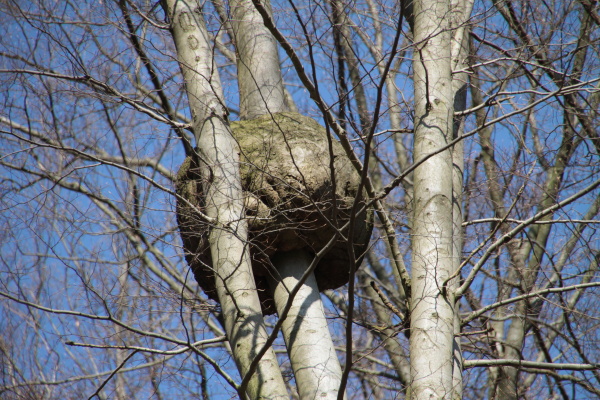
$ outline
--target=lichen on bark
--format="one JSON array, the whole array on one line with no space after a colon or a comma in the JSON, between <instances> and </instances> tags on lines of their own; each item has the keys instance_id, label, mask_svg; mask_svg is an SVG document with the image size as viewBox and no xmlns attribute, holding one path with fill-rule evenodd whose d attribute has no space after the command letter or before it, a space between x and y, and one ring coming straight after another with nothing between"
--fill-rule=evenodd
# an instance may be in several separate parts
<instances>
[{"instance_id":1,"label":"lichen on bark","mask_svg":"<svg viewBox=\"0 0 600 400\"><path fill-rule=\"evenodd\" d=\"M336 229L348 222L350 212L358 193L360 178L337 141L332 140L335 189L330 163L329 143L325 129L313 119L291 112L261 116L255 119L231 123L232 132L240 147L240 169L249 230L250 249L255 278L264 313L269 314L276 312L268 285L268 276L273 273L270 258L276 253L304 249L313 255L321 250L335 234ZM197 215L189 205L179 201L177 208L178 219L187 259L198 282L210 298L217 299L207 234L210 226ZM344 233L320 261L315 270L319 290L332 289L347 283L351 264L358 261L349 259L347 233ZM177 180L177 193L202 210L203 204L203 183L194 161L189 157L181 166ZM372 212L364 210L358 214L352 238L354 251L359 262L368 244L372 228Z\"/></svg>"}]
</instances>

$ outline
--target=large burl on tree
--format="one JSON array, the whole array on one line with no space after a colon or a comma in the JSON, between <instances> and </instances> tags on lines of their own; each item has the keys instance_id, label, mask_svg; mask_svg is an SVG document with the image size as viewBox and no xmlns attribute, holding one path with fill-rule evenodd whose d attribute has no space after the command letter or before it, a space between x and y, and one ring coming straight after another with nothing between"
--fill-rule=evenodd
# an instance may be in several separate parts
<instances>
[{"instance_id":1,"label":"large burl on tree","mask_svg":"<svg viewBox=\"0 0 600 400\"><path fill-rule=\"evenodd\" d=\"M264 314L275 313L272 295L268 285L268 276L274 274L274 268L269 260L275 253L303 249L315 255L335 236L336 230L347 223L359 189L360 177L337 141L331 140L335 183L332 178L330 146L325 129L314 120L296 113L286 112L260 117L256 119L231 123L232 132L241 149L240 166L249 230L250 250L254 274ZM345 230L337 239L335 244L320 260L314 272L320 291L337 288L348 282L350 266L354 263L359 263L368 245L372 229L372 212L364 209L364 196L361 197L351 239ZM199 284L210 298L217 300L208 236L209 225L185 202L177 201L177 216L187 260ZM203 183L197 166L189 156L180 168L177 179L177 193L198 208L203 209ZM353 244L355 259L350 260L348 244L349 239Z\"/></svg>"}]
</instances>

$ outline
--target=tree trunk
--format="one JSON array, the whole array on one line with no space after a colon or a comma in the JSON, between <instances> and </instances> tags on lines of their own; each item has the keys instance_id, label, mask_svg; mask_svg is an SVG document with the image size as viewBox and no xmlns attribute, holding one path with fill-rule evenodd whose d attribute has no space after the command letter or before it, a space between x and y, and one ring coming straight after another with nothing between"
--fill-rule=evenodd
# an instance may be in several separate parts
<instances>
[{"instance_id":1,"label":"tree trunk","mask_svg":"<svg viewBox=\"0 0 600 400\"><path fill-rule=\"evenodd\" d=\"M201 173L206 181L205 189L206 214L216 221L210 230L209 237L212 261L215 271L217 292L222 309L227 334L240 374L244 377L259 350L263 347L268 337L256 288L248 252L247 237L247 223L244 218L243 200L239 170L239 148L230 131L219 77L202 14L196 3L188 0L167 0L168 12L179 59L184 75L202 169ZM288 395L274 351L269 350L262 358L254 376L245 390L251 399L286 399Z\"/></svg>"},{"instance_id":2,"label":"tree trunk","mask_svg":"<svg viewBox=\"0 0 600 400\"><path fill-rule=\"evenodd\" d=\"M410 393L412 399L451 399L453 391L454 307L455 303L452 287L444 294L442 288L454 271L453 252L453 169L451 149L430 158L414 170L414 202L412 234L412 276L410 352L411 356L411 384ZM414 159L417 160L448 144L453 134L453 109L454 95L452 90L450 12L449 1L440 0L430 1L419 0L414 2L414 59L415 126Z\"/></svg>"},{"instance_id":3,"label":"tree trunk","mask_svg":"<svg viewBox=\"0 0 600 400\"><path fill-rule=\"evenodd\" d=\"M452 148L452 158L453 162L452 175L453 195L452 199L453 207L452 213L453 221L453 273L459 269L462 261L463 241L463 215L462 211L463 193L464 147L464 142L460 141ZM472 12L473 0L451 0L451 7L452 11L451 22L454 29L451 49L452 63L452 71L464 70L467 66L467 60L469 56L469 37L470 27L465 24ZM454 324L453 386L452 400L462 400L463 379L462 381L463 360L459 334L461 333L459 310L459 301L455 298ZM452 90L454 97L454 111L465 111L467 102L467 84L468 78L465 72L452 74ZM464 116L454 117L453 140L464 134ZM449 290L454 291L459 283L459 278L454 278L448 285Z\"/></svg>"},{"instance_id":4,"label":"tree trunk","mask_svg":"<svg viewBox=\"0 0 600 400\"><path fill-rule=\"evenodd\" d=\"M296 379L298 392L301 400L311 400L316 399L337 400L342 371L335 350L324 313L324 309L314 274L311 274L294 297L286 319L283 321L282 330ZM298 283L305 271L310 266L312 259L305 251L294 251L277 254L273 259L273 263L280 277L275 277L271 283L278 314L283 315L290 293Z\"/></svg>"},{"instance_id":5,"label":"tree trunk","mask_svg":"<svg viewBox=\"0 0 600 400\"><path fill-rule=\"evenodd\" d=\"M288 302L292 300L292 308L283 323L283 333L296 381L299 395L301 399L311 400L316 398L337 399L342 374L340 366L326 321L317 283L313 273L303 283L295 297L291 300L288 295L311 264L311 257L305 250L277 254L272 261L277 271L274 271L271 289L274 293L274 299L280 318ZM238 83L240 90L240 119L249 119L286 110L285 93L275 39L264 25L262 17L250 0L234 0L231 4L233 16L232 22L238 54ZM270 2L265 0L263 6L270 14Z\"/></svg>"},{"instance_id":6,"label":"tree trunk","mask_svg":"<svg viewBox=\"0 0 600 400\"><path fill-rule=\"evenodd\" d=\"M234 38L238 55L237 65L238 69L238 82L240 97L240 119L252 119L268 113L274 113L288 110L278 54L276 41L263 23L263 19L250 0L232 0L230 4L233 17L231 21L234 33ZM270 1L264 1L263 6L270 12Z\"/></svg>"}]
</instances>

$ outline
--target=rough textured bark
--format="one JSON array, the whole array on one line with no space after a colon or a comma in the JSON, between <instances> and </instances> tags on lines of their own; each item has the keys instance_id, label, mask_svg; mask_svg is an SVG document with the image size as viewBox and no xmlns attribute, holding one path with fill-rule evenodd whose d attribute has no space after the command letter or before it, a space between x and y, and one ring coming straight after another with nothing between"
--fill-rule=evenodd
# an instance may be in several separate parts
<instances>
[{"instance_id":1,"label":"rough textured bark","mask_svg":"<svg viewBox=\"0 0 600 400\"><path fill-rule=\"evenodd\" d=\"M276 253L305 250L312 254L320 252L337 233L337 228L329 222L335 217L339 226L348 222L360 185L360 176L352 167L339 143L333 141L329 150L326 130L313 119L295 113L285 112L231 123L232 134L241 148L240 171L249 232L249 246L255 280L264 315L277 312L267 280L276 272L270 260ZM178 201L177 208L178 221L188 263L192 267L196 280L210 298L218 300L208 237L209 226L201 218L193 206L203 208L204 194L197 164L189 157L180 168L177 180L177 193L188 202ZM348 240L337 238L327 252L321 256L313 272L320 290L335 289L348 282L350 266L357 261L348 255ZM372 214L364 210L357 216L352 236L348 238L354 245L354 251L359 259L368 246L372 225ZM330 151L333 155L335 175L331 175Z\"/></svg>"},{"instance_id":2,"label":"rough textured bark","mask_svg":"<svg viewBox=\"0 0 600 400\"><path fill-rule=\"evenodd\" d=\"M167 4L179 61L182 67L193 118L193 125L202 166L201 171L207 182L204 192L206 196L205 213L216 221L210 230L209 237L212 260L215 271L217 291L221 305L227 333L241 376L245 375L256 354L265 343L267 336L250 262L246 241L247 235L247 224L244 218L243 201L239 170L239 148L230 131L219 78L202 14L195 2L184 0L168 0ZM289 397L274 353L271 349L262 358L255 374L247 386L247 393L251 399L281 399Z\"/></svg>"},{"instance_id":3,"label":"rough textured bark","mask_svg":"<svg viewBox=\"0 0 600 400\"><path fill-rule=\"evenodd\" d=\"M453 370L454 314L455 300L451 289L444 293L442 289L445 282L454 271L453 250L453 183L452 152L448 150L430 158L414 170L414 201L412 235L412 279L410 348L411 358L411 399L451 398L453 390ZM414 159L418 159L444 146L453 138L453 106L454 98L452 90L450 12L449 1L420 1L413 2L414 26L413 30L415 46L414 52L415 128Z\"/></svg>"},{"instance_id":4,"label":"rough textured bark","mask_svg":"<svg viewBox=\"0 0 600 400\"><path fill-rule=\"evenodd\" d=\"M232 22L238 54L238 82L240 93L240 119L250 119L286 110L285 93L278 55L276 42L263 22L263 18L250 0L236 0L231 3L233 18ZM293 340L290 333L284 333L291 363L294 370L299 394L302 399L314 399L317 392L331 399L336 398L341 380L341 371L327 325L320 323L316 335L321 338L319 353L326 354L327 364L315 363L309 366L305 358L306 346L302 340ZM281 256L275 266L278 271L274 274L275 280L272 284L272 291L276 293L281 286L291 289L288 282L298 282L298 278L309 268L311 258L306 251L298 251L289 255ZM301 296L298 300L292 300L280 294L274 297L279 314L290 300L294 303L294 309L299 303L304 302L303 293L312 293L318 297L319 290L313 273L297 293ZM296 313L291 313L283 324L287 326L305 326L303 313L310 312L311 317L320 313L319 319L325 320L322 305L309 308L298 308ZM270 15L270 4L267 0L261 4ZM327 371L326 378L322 380L324 366ZM318 303L314 297L311 301ZM337 367L332 366L337 363Z\"/></svg>"},{"instance_id":5,"label":"rough textured bark","mask_svg":"<svg viewBox=\"0 0 600 400\"><path fill-rule=\"evenodd\" d=\"M311 196L322 194L328 202L332 197L326 194L335 188L326 177L334 171L329 169L327 143L319 148L326 153L308 167L304 165L316 144L293 136L293 132L287 132L279 112L287 108L283 99L284 89L280 71L276 45L271 35L262 24L262 18L250 2L240 1L232 4L232 24L238 52L238 82L240 89L240 117L248 124L257 123L261 132L242 131L240 135L248 134L248 138L236 137L246 158L257 151L264 157L265 145L277 140L279 148L272 153L287 155L292 161L283 169L272 159L268 168L268 159L246 161L261 171L256 175L253 184L257 195L270 183L280 190L267 190L269 194L279 195L293 207L297 207L296 213L307 215L307 221L301 221L292 229L278 229L272 233L284 237L301 232L315 236L315 229L310 227L312 218L303 211L308 207L309 211L315 207ZM308 308L295 306L300 302L305 302L305 292L318 297L319 288L335 287L322 282L318 284L312 273L306 282L301 284L298 301L280 293L274 300L280 316L288 302L292 302L294 310L284 321L284 335L301 398L312 399L318 392L320 397L337 398L341 379L341 371L325 319L322 305ZM309 251L297 247L283 248L291 245L290 241L281 239L265 244L269 251L263 249L262 254L279 260L275 265L275 271L267 271L273 277L271 286L274 292L283 286L289 290L293 289L283 282L299 283L299 279L309 267L311 259ZM306 364L306 344L294 339L287 326L300 325L299 330L314 330L316 324L310 323L308 329L305 322L316 317L315 313L322 322L315 331L322 344L317 354L326 354L327 363ZM283 226L289 222L276 201L264 206L266 212L281 213ZM314 182L310 180L320 161L327 164L324 176ZM279 191L289 189L293 198L295 193L300 201L309 203L301 205ZM316 238L324 244L335 235L333 231L325 238ZM341 185L336 189L343 189L343 183L347 185L349 180L337 177ZM258 140L265 138L264 143L252 145L251 139ZM342 173L337 159L331 166ZM258 198L250 194L249 199L262 204ZM296 182L290 182L288 177L299 175ZM306 190L296 187L299 182L306 184ZM320 299L310 298L313 303L320 304ZM280 253L292 249L298 249L291 253ZM214 257L211 244L212 263L214 267ZM299 116L293 117L288 115L289 119L298 120ZM338 209L338 218L341 218L341 209ZM304 132L305 126L296 130ZM285 170L287 175L278 177ZM312 191L309 181L315 185ZM331 270L333 280L341 278L334 276ZM340 260L331 260L330 265ZM306 311L310 317L303 316ZM346 253L345 243L342 250ZM272 170L277 164L278 170ZM338 199L338 207L342 205ZM304 337L305 331L299 337Z\"/></svg>"}]
</instances>

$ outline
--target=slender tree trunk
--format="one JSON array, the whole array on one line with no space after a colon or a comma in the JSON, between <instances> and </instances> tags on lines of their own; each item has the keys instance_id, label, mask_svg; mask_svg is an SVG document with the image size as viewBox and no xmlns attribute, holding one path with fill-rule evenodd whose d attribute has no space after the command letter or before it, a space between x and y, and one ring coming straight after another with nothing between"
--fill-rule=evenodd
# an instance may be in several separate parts
<instances>
[{"instance_id":1,"label":"slender tree trunk","mask_svg":"<svg viewBox=\"0 0 600 400\"><path fill-rule=\"evenodd\" d=\"M454 271L453 250L453 175L452 152L448 150L432 157L414 170L414 213L412 231L412 277L410 353L411 357L411 399L451 399L453 391L453 361L454 344L455 302L452 287L444 294L442 289L446 281ZM453 109L454 95L452 89L451 62L450 2L446 0L418 0L413 2L414 28L414 47L415 133L414 158L418 159L448 144L453 134Z\"/></svg>"},{"instance_id":2,"label":"slender tree trunk","mask_svg":"<svg viewBox=\"0 0 600 400\"><path fill-rule=\"evenodd\" d=\"M464 143L461 141L452 148L453 168L452 174L453 184L453 208L452 212L453 220L453 272L459 269L462 259L461 255L463 246L463 230L462 225L463 219L462 208L464 157ZM459 400L462 398L462 351L460 344L460 328L459 301L456 299L454 313L454 343L453 366L453 394L452 399ZM466 107L466 83L460 81L455 78L453 81L453 89L456 94L454 104L456 109L464 110ZM464 132L464 120L461 118L455 120L454 132L456 138ZM448 285L449 290L456 290L460 279L455 278Z\"/></svg>"},{"instance_id":3,"label":"slender tree trunk","mask_svg":"<svg viewBox=\"0 0 600 400\"><path fill-rule=\"evenodd\" d=\"M280 316L289 301L292 301L292 307L283 324L283 333L295 377L300 398L304 400L321 399L337 399L342 373L326 321L316 280L313 274L304 282L294 299L290 299L288 295L311 264L312 257L305 250L278 254L272 261L276 269L271 284L277 310ZM233 17L232 22L238 54L238 82L240 93L240 118L249 119L276 112L287 111L285 93L278 55L276 42L264 24L262 17L250 0L233 0L231 4ZM263 6L270 12L270 1L263 1Z\"/></svg>"},{"instance_id":4,"label":"slender tree trunk","mask_svg":"<svg viewBox=\"0 0 600 400\"><path fill-rule=\"evenodd\" d=\"M282 330L296 379L298 392L301 400L326 399L333 400L337 399L342 371L334 348L325 316L322 302L315 277L312 273L292 300L292 305L282 326ZM273 263L280 275L280 279L273 279L272 284L278 314L282 315L289 298L289 294L298 283L312 259L305 251L294 251L277 254L273 259Z\"/></svg>"},{"instance_id":5,"label":"slender tree trunk","mask_svg":"<svg viewBox=\"0 0 600 400\"><path fill-rule=\"evenodd\" d=\"M372 279L365 274L363 281L365 291L372 302L374 312L377 319L377 326L382 327L381 331L374 330L374 334L379 336L394 368L399 380L403 387L408 387L410 380L410 367L408 358L405 349L401 346L396 337L398 332L393 328L394 324L391 317L389 308L383 304L378 294L375 290L368 282Z\"/></svg>"},{"instance_id":6,"label":"slender tree trunk","mask_svg":"<svg viewBox=\"0 0 600 400\"><path fill-rule=\"evenodd\" d=\"M202 14L196 2L189 0L167 0L168 13L179 59L184 75L202 169L201 173L206 182L204 189L206 197L206 214L216 221L209 232L209 240L213 265L215 269L217 293L221 304L227 335L231 345L235 360L242 376L246 374L257 353L264 345L268 337L256 288L247 247L247 223L244 218L243 199L239 171L239 149L237 143L231 135L219 77ZM250 381L246 391L251 399L280 399L289 398L274 351L269 350L262 358L254 376Z\"/></svg>"},{"instance_id":7,"label":"slender tree trunk","mask_svg":"<svg viewBox=\"0 0 600 400\"><path fill-rule=\"evenodd\" d=\"M522 245L520 260L530 260L526 267L519 271L522 293L528 293L533 290L545 251L552 226L550 223L543 225L533 225L528 231L527 237L533 238L534 247L529 242ZM538 210L543 210L553 205L559 191L565 169L573 153L574 132L570 129L570 125L565 123L565 130L562 142L552 167L548 169L544 194L538 206ZM529 324L527 317L538 317L530 314L530 301L523 301L516 304L510 324L507 331L504 358L518 360L522 358L522 351ZM516 400L519 396L519 369L512 367L504 367L498 390L498 398L502 400ZM549 214L544 220L551 220L553 216ZM569 117L567 111L565 117Z\"/></svg>"},{"instance_id":8,"label":"slender tree trunk","mask_svg":"<svg viewBox=\"0 0 600 400\"><path fill-rule=\"evenodd\" d=\"M469 56L469 37L470 27L465 25L472 11L473 0L451 0L451 22L454 29L451 48L453 77L452 84L452 91L454 95L454 111L465 111L467 102L467 85L468 77L465 72L457 73L458 70L464 70L467 66L467 60ZM463 218L462 208L463 194L464 146L465 142L461 141L454 145L452 152L453 167L452 171L453 189L453 208L452 212L453 220L453 273L459 269L462 261L463 239L463 230L462 226ZM461 333L459 310L459 301L455 299L454 310L454 339L453 370L453 389L452 400L461 400L463 383L462 379L463 365L463 360L459 334ZM453 140L464 134L464 117L454 117ZM451 291L455 290L459 283L459 279L457 277L447 284Z\"/></svg>"},{"instance_id":9,"label":"slender tree trunk","mask_svg":"<svg viewBox=\"0 0 600 400\"><path fill-rule=\"evenodd\" d=\"M232 0L230 4L233 17L231 21L234 33L234 38L238 55L238 81L240 97L240 119L251 119L269 113L274 113L288 110L278 54L276 41L263 23L263 19L256 9L251 0ZM263 1L263 5L270 12L270 1Z\"/></svg>"}]
</instances>

